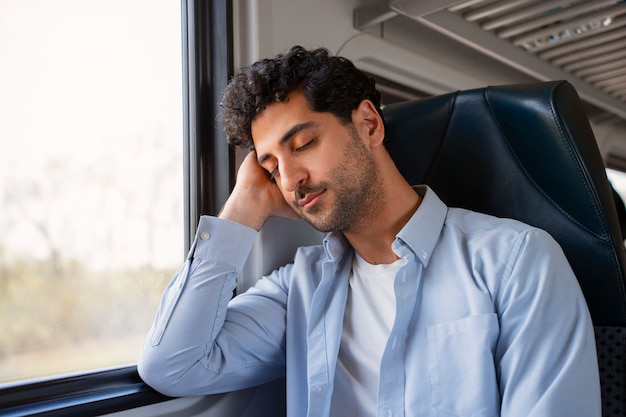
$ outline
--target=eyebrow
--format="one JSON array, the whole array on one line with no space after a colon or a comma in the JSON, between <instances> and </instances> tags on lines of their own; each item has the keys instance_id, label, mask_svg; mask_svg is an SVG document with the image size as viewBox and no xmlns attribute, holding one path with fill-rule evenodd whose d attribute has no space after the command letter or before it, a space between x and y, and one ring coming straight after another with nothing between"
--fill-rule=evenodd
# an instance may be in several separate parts
<instances>
[{"instance_id":1,"label":"eyebrow","mask_svg":"<svg viewBox=\"0 0 626 417\"><path fill-rule=\"evenodd\" d=\"M317 123L313 122L314 121L310 121L304 123L296 124L283 135L280 140L279 143L280 146L283 146L290 140L298 133L304 130L317 126ZM260 165L271 156L268 154L263 154L257 158L258 164Z\"/></svg>"}]
</instances>

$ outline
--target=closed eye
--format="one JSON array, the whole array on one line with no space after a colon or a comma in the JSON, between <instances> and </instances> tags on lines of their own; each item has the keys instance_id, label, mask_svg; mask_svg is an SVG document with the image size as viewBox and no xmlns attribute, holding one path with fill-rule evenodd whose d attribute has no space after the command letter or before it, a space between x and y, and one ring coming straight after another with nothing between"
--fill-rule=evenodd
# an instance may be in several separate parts
<instances>
[{"instance_id":1,"label":"closed eye","mask_svg":"<svg viewBox=\"0 0 626 417\"><path fill-rule=\"evenodd\" d=\"M297 152L304 150L310 146L314 143L314 140L310 140L303 145L295 149L296 153Z\"/></svg>"},{"instance_id":2,"label":"closed eye","mask_svg":"<svg viewBox=\"0 0 626 417\"><path fill-rule=\"evenodd\" d=\"M275 177L278 172L278 167L274 168L270 173L270 180L275 181Z\"/></svg>"}]
</instances>

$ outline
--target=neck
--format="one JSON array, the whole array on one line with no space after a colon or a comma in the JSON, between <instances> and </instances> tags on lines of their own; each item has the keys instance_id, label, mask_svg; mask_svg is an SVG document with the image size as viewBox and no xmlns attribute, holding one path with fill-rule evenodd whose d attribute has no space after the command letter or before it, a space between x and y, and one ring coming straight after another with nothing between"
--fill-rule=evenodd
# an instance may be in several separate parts
<instances>
[{"instance_id":1,"label":"neck","mask_svg":"<svg viewBox=\"0 0 626 417\"><path fill-rule=\"evenodd\" d=\"M413 188L402 177L396 170L397 175L387 181L385 194L381 196L380 203L374 213L370 213L358 226L343 232L347 239L358 254L368 262L372 264L387 264L393 262L399 258L392 250L391 246L397 234L409 220L421 203L421 198Z\"/></svg>"}]
</instances>

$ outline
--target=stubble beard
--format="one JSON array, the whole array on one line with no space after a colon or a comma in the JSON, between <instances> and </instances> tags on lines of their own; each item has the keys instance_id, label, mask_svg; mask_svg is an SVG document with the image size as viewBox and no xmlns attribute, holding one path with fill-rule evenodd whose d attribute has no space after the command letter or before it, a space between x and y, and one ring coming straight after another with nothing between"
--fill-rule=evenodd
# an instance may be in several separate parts
<instances>
[{"instance_id":1,"label":"stubble beard","mask_svg":"<svg viewBox=\"0 0 626 417\"><path fill-rule=\"evenodd\" d=\"M302 217L317 230L324 233L337 231L348 232L355 232L366 227L382 205L380 201L384 191L379 180L379 176L374 159L359 137L354 127L350 125L348 128L352 139L344 150L345 163L341 164L330 172L330 181L318 185L309 189L305 188L299 191L305 194L325 189L329 197L334 197L335 201L332 207L321 204L315 206L307 212L301 212Z\"/></svg>"}]
</instances>

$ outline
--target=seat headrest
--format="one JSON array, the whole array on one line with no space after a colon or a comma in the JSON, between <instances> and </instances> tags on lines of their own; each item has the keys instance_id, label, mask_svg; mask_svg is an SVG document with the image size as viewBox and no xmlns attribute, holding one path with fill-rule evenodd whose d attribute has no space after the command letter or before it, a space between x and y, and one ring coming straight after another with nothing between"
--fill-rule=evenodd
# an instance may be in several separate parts
<instances>
[{"instance_id":1,"label":"seat headrest","mask_svg":"<svg viewBox=\"0 0 626 417\"><path fill-rule=\"evenodd\" d=\"M548 231L561 245L580 283L596 325L626 325L626 295L624 275L626 258L611 189L595 139L577 93L572 85L564 81L533 84L490 87L453 93L390 106L385 109L386 144L400 171L411 184L429 184L448 206L461 207L502 217L513 218Z\"/></svg>"}]
</instances>

